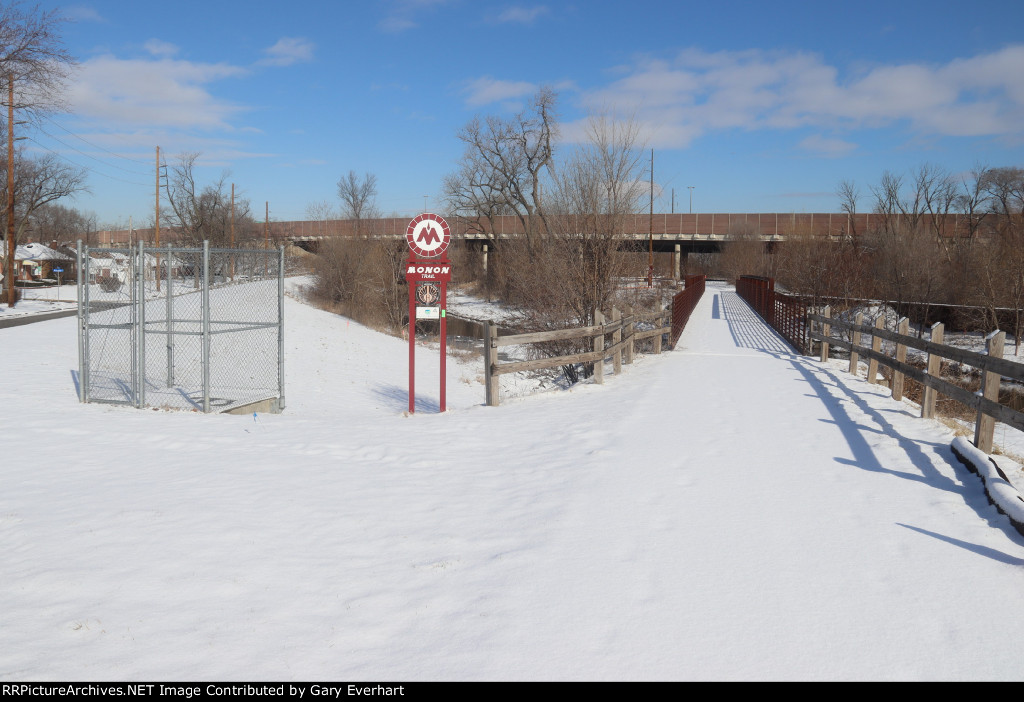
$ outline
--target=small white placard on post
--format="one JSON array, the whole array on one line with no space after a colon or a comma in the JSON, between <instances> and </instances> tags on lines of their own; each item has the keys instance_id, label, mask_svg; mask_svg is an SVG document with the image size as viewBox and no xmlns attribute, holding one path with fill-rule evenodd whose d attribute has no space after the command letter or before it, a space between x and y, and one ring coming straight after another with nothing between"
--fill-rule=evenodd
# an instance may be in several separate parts
<instances>
[{"instance_id":1,"label":"small white placard on post","mask_svg":"<svg viewBox=\"0 0 1024 702\"><path fill-rule=\"evenodd\" d=\"M440 308L435 306L417 306L416 311L416 319L437 320L440 316Z\"/></svg>"}]
</instances>

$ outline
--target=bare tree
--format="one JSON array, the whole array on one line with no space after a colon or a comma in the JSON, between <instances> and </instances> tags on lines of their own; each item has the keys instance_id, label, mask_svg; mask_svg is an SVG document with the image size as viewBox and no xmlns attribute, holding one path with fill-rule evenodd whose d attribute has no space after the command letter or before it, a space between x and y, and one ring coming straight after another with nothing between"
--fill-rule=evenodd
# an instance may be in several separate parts
<instances>
[{"instance_id":1,"label":"bare tree","mask_svg":"<svg viewBox=\"0 0 1024 702\"><path fill-rule=\"evenodd\" d=\"M28 158L22 153L16 153L14 165L14 200L15 204L13 224L15 242L22 240L24 234L31 229L36 222L35 217L39 210L62 198L87 190L85 185L86 171L69 165L51 153L35 158ZM7 169L0 169L0 195L6 203L7 195ZM0 228L7 232L7 211L4 207L0 213Z\"/></svg>"},{"instance_id":2,"label":"bare tree","mask_svg":"<svg viewBox=\"0 0 1024 702\"><path fill-rule=\"evenodd\" d=\"M837 188L837 194L839 198L841 211L847 214L848 221L847 236L854 242L856 242L858 234L856 227L857 204L860 198L860 192L853 181L842 180Z\"/></svg>"},{"instance_id":3,"label":"bare tree","mask_svg":"<svg viewBox=\"0 0 1024 702\"><path fill-rule=\"evenodd\" d=\"M21 121L31 121L47 111L62 107L62 87L75 59L63 48L59 31L62 20L56 11L22 10L18 3L0 5L0 78L7 89L3 91L7 108L1 118L9 137L13 125L8 114L17 108ZM51 180L28 188L27 192L34 192L36 202L15 203L15 214L5 213L6 280L8 305L13 307L15 303L15 283L14 260L17 238L18 219L22 228L30 210L56 198L50 198L49 193L54 187L62 190L65 184L51 163L41 161L38 165ZM5 186L5 195L17 197L15 190L21 187L16 178L14 187ZM16 157L9 146L5 154L9 163ZM82 188L80 178L75 188Z\"/></svg>"},{"instance_id":4,"label":"bare tree","mask_svg":"<svg viewBox=\"0 0 1024 702\"><path fill-rule=\"evenodd\" d=\"M50 203L40 207L31 214L29 227L40 240L55 242L59 244L71 244L79 238L86 238L93 226L95 215L87 214L73 208L54 203Z\"/></svg>"},{"instance_id":5,"label":"bare tree","mask_svg":"<svg viewBox=\"0 0 1024 702\"><path fill-rule=\"evenodd\" d=\"M305 210L307 219L315 224L314 234L318 236L324 236L328 234L331 222L340 218L339 212L330 201L324 200L322 201L312 202L307 205Z\"/></svg>"},{"instance_id":6,"label":"bare tree","mask_svg":"<svg viewBox=\"0 0 1024 702\"><path fill-rule=\"evenodd\" d=\"M532 243L549 232L543 194L545 176L552 168L558 129L555 107L558 96L549 88L542 88L534 96L529 107L511 119L489 116L483 120L474 117L459 133L458 138L467 146L456 174L446 183L445 194L450 210L465 217L486 218L505 211L519 218L528 242Z\"/></svg>"},{"instance_id":7,"label":"bare tree","mask_svg":"<svg viewBox=\"0 0 1024 702\"><path fill-rule=\"evenodd\" d=\"M496 217L514 214L514 210L505 203L496 186L500 181L493 178L493 173L481 159L464 159L458 171L447 175L444 179L442 189L448 214L465 224L469 230L486 236L493 243L497 235Z\"/></svg>"},{"instance_id":8,"label":"bare tree","mask_svg":"<svg viewBox=\"0 0 1024 702\"><path fill-rule=\"evenodd\" d=\"M18 2L0 5L0 78L4 82L13 81L15 92L15 108L19 110L21 119L32 118L44 112L59 109L63 106L63 88L75 60L63 45L59 30L64 21L57 10L43 11L37 7L25 12Z\"/></svg>"},{"instance_id":9,"label":"bare tree","mask_svg":"<svg viewBox=\"0 0 1024 702\"><path fill-rule=\"evenodd\" d=\"M169 165L165 187L166 197L169 207L161 210L163 224L175 230L180 241L186 246L200 246L205 239L213 246L223 247L230 245L232 217L229 172L223 172L217 180L207 185L202 185L197 182L196 168L200 153L183 153L175 164ZM235 243L258 239L261 235L247 199L236 195L234 202Z\"/></svg>"},{"instance_id":10,"label":"bare tree","mask_svg":"<svg viewBox=\"0 0 1024 702\"><path fill-rule=\"evenodd\" d=\"M592 324L595 311L609 306L621 277L627 274L631 262L626 249L626 224L641 208L641 198L649 192L642 175L645 164L637 123L630 121L618 121L601 116L590 119L587 126L588 142L578 146L560 166L554 179L553 215L551 225L555 245L572 252L569 266L562 277L572 289L566 300L580 324Z\"/></svg>"},{"instance_id":11,"label":"bare tree","mask_svg":"<svg viewBox=\"0 0 1024 702\"><path fill-rule=\"evenodd\" d=\"M989 269L994 273L989 287L999 303L1011 307L1014 311L1014 323L1015 353L1019 355L1024 321L1024 168L1012 167L990 168L986 174L983 186L988 195L994 219L994 236L990 246L992 250ZM993 327L998 326L998 318L993 311Z\"/></svg>"},{"instance_id":12,"label":"bare tree","mask_svg":"<svg viewBox=\"0 0 1024 702\"><path fill-rule=\"evenodd\" d=\"M394 333L401 331L408 307L402 263L408 252L405 242L386 239L360 239L332 238L324 241L315 268L315 279L311 292L321 305L368 325Z\"/></svg>"},{"instance_id":13,"label":"bare tree","mask_svg":"<svg viewBox=\"0 0 1024 702\"><path fill-rule=\"evenodd\" d=\"M997 217L1010 218L1024 214L1024 168L1010 167L988 168L982 179L982 188L990 198L991 210Z\"/></svg>"},{"instance_id":14,"label":"bare tree","mask_svg":"<svg viewBox=\"0 0 1024 702\"><path fill-rule=\"evenodd\" d=\"M347 176L341 178L338 183L338 194L342 204L342 217L356 221L356 232L362 234L371 233L364 230L365 221L380 218L380 213L375 204L377 193L377 180L375 175L367 173L361 181L355 172L350 170Z\"/></svg>"},{"instance_id":15,"label":"bare tree","mask_svg":"<svg viewBox=\"0 0 1024 702\"><path fill-rule=\"evenodd\" d=\"M723 273L731 279L736 279L742 275L753 275L774 277L774 264L773 257L768 251L766 243L762 241L755 225L744 220L730 225L728 232L728 240L723 243L719 264Z\"/></svg>"},{"instance_id":16,"label":"bare tree","mask_svg":"<svg viewBox=\"0 0 1024 702\"><path fill-rule=\"evenodd\" d=\"M648 191L642 175L645 164L637 124L597 116L588 122L588 140L568 153L553 170L544 204L546 224L543 234L502 242L500 261L503 297L520 309L514 325L528 331L594 324L596 310L606 310L615 303L623 278L643 272L631 250L626 228ZM550 343L539 349L543 355L562 355L583 350L574 346L581 341ZM570 384L578 379L581 369L572 365L562 368ZM590 372L590 365L581 368L584 376Z\"/></svg>"}]
</instances>

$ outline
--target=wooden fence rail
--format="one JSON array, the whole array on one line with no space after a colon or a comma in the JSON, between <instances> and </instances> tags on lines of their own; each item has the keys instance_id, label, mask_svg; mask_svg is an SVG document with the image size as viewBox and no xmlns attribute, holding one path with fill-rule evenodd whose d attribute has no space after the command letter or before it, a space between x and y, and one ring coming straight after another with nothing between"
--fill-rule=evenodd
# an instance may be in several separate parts
<instances>
[{"instance_id":1,"label":"wooden fence rail","mask_svg":"<svg viewBox=\"0 0 1024 702\"><path fill-rule=\"evenodd\" d=\"M693 276L686 279L687 287L673 298L672 308L660 311L641 313L628 308L623 311L613 306L609 322L599 310L595 314L597 324L582 327L499 336L497 324L493 321L485 323L484 339L485 391L487 406L496 406L500 404L499 375L515 372L537 370L578 363L594 363L594 383L603 384L605 360L611 356L615 375L620 374L622 365L632 363L638 340L652 339L653 353L660 354L663 348L662 336L669 333L669 348L673 348L689 316L704 290L704 276ZM499 363L498 349L505 346L542 343L591 338L591 351L522 361ZM636 325L645 323L652 324L652 329L638 329ZM612 335L610 346L604 343L607 335Z\"/></svg>"},{"instance_id":2,"label":"wooden fence rail","mask_svg":"<svg viewBox=\"0 0 1024 702\"><path fill-rule=\"evenodd\" d=\"M912 378L925 386L925 395L921 404L923 417L931 417L934 411L935 392L949 397L977 411L974 446L987 454L993 450L994 425L997 420L1024 432L1024 413L998 403L1000 379L1004 377L1019 382L1024 382L1024 365L1002 358L1005 333L998 330L986 338L986 353L977 353L941 344L944 328L938 323L932 327L931 340L919 339L907 334L905 318L900 320L900 333L881 328L879 316L874 325L864 325L860 314L853 323L833 317L827 307L824 314L807 313L807 321L819 324L821 329L811 329L809 338L822 342L821 355L823 361L827 359L829 347L836 346L850 350L851 355L850 372L856 372L858 357L869 358L868 382L875 383L878 364L893 369L892 396L901 399L904 377ZM978 368L983 374L982 390L979 395L938 377L942 358ZM927 369L919 369L905 362L907 348L914 348L928 353ZM882 339L896 343L895 356L891 357L880 351ZM836 328L851 332L852 342L831 335ZM871 348L862 345L861 339L865 334L872 337Z\"/></svg>"}]
</instances>

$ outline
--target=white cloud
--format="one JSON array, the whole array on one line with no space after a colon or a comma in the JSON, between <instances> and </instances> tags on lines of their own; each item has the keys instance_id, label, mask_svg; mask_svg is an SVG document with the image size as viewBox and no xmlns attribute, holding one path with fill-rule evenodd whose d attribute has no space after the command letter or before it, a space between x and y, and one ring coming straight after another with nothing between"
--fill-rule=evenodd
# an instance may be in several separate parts
<instances>
[{"instance_id":1,"label":"white cloud","mask_svg":"<svg viewBox=\"0 0 1024 702\"><path fill-rule=\"evenodd\" d=\"M227 64L206 64L167 59L155 60L123 59L105 54L83 62L69 88L68 98L74 111L81 116L113 124L179 128L230 129L229 119L246 108L215 97L206 87L210 83L247 74L245 69Z\"/></svg>"},{"instance_id":2,"label":"white cloud","mask_svg":"<svg viewBox=\"0 0 1024 702\"><path fill-rule=\"evenodd\" d=\"M88 6L69 6L62 9L62 15L72 21L91 22L105 23L108 21L95 9Z\"/></svg>"},{"instance_id":3,"label":"white cloud","mask_svg":"<svg viewBox=\"0 0 1024 702\"><path fill-rule=\"evenodd\" d=\"M670 61L646 59L637 62L610 85L582 95L584 105L590 108L633 112L655 145L680 147L707 132L729 128L750 129L811 127L876 128L903 122L922 134L943 136L1024 135L1024 46L1017 45L991 53L938 65L913 64L879 65L843 79L838 68L824 62L820 56L796 52L728 51L711 53L693 49L684 51ZM836 140L810 141L806 147L834 151L848 148Z\"/></svg>"},{"instance_id":4,"label":"white cloud","mask_svg":"<svg viewBox=\"0 0 1024 702\"><path fill-rule=\"evenodd\" d=\"M147 52L154 56L161 57L170 57L176 55L179 51L179 46L155 38L149 40L143 45Z\"/></svg>"},{"instance_id":5,"label":"white cloud","mask_svg":"<svg viewBox=\"0 0 1024 702\"><path fill-rule=\"evenodd\" d=\"M507 8L496 17L496 21L500 23L513 23L530 24L539 17L549 12L549 7L543 6L526 7L516 6Z\"/></svg>"},{"instance_id":6,"label":"white cloud","mask_svg":"<svg viewBox=\"0 0 1024 702\"><path fill-rule=\"evenodd\" d=\"M848 155L857 148L856 144L836 138L828 138L815 134L805 138L799 143L799 147L816 155L827 157L839 157Z\"/></svg>"},{"instance_id":7,"label":"white cloud","mask_svg":"<svg viewBox=\"0 0 1024 702\"><path fill-rule=\"evenodd\" d=\"M393 0L385 4L389 6L387 14L378 24L378 28L389 33L399 33L419 26L416 17L422 12L448 3L452 0Z\"/></svg>"},{"instance_id":8,"label":"white cloud","mask_svg":"<svg viewBox=\"0 0 1024 702\"><path fill-rule=\"evenodd\" d=\"M490 77L482 77L467 82L463 91L466 95L466 104L470 106L479 106L492 103L518 99L535 93L538 85L522 81L507 81L497 80Z\"/></svg>"},{"instance_id":9,"label":"white cloud","mask_svg":"<svg viewBox=\"0 0 1024 702\"><path fill-rule=\"evenodd\" d=\"M300 37L283 37L272 46L264 50L267 57L259 62L260 65L286 66L301 62L312 61L315 44L308 40Z\"/></svg>"}]
</instances>

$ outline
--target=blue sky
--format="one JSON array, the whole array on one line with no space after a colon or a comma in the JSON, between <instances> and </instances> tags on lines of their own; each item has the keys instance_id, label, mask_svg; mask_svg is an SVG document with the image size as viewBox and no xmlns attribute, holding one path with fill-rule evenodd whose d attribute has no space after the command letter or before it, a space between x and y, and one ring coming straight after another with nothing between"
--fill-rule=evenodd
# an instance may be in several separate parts
<instances>
[{"instance_id":1,"label":"blue sky","mask_svg":"<svg viewBox=\"0 0 1024 702\"><path fill-rule=\"evenodd\" d=\"M267 200L273 220L304 219L309 203L336 200L336 182L350 170L376 173L383 213L406 216L439 208L441 182L463 152L455 133L476 114L513 115L541 84L555 87L567 142L588 114L601 110L635 118L655 156L655 180L662 193L654 209L668 212L674 188L677 212L688 210L691 185L694 212L815 212L837 210L836 186L844 178L858 183L869 208L868 191L886 169L903 174L927 162L963 174L978 164L1024 166L1024 2L729 2L495 2L459 0L382 0L378 2L204 2L146 3L112 0L78 4L40 3L74 19L63 28L64 44L81 61L68 92L70 112L53 116L25 145L56 151L75 165L89 168L90 192L67 204L96 213L102 224L143 223L152 217L156 145L168 161L181 152L201 152L201 180L211 182L224 171L261 217Z\"/></svg>"}]
</instances>

